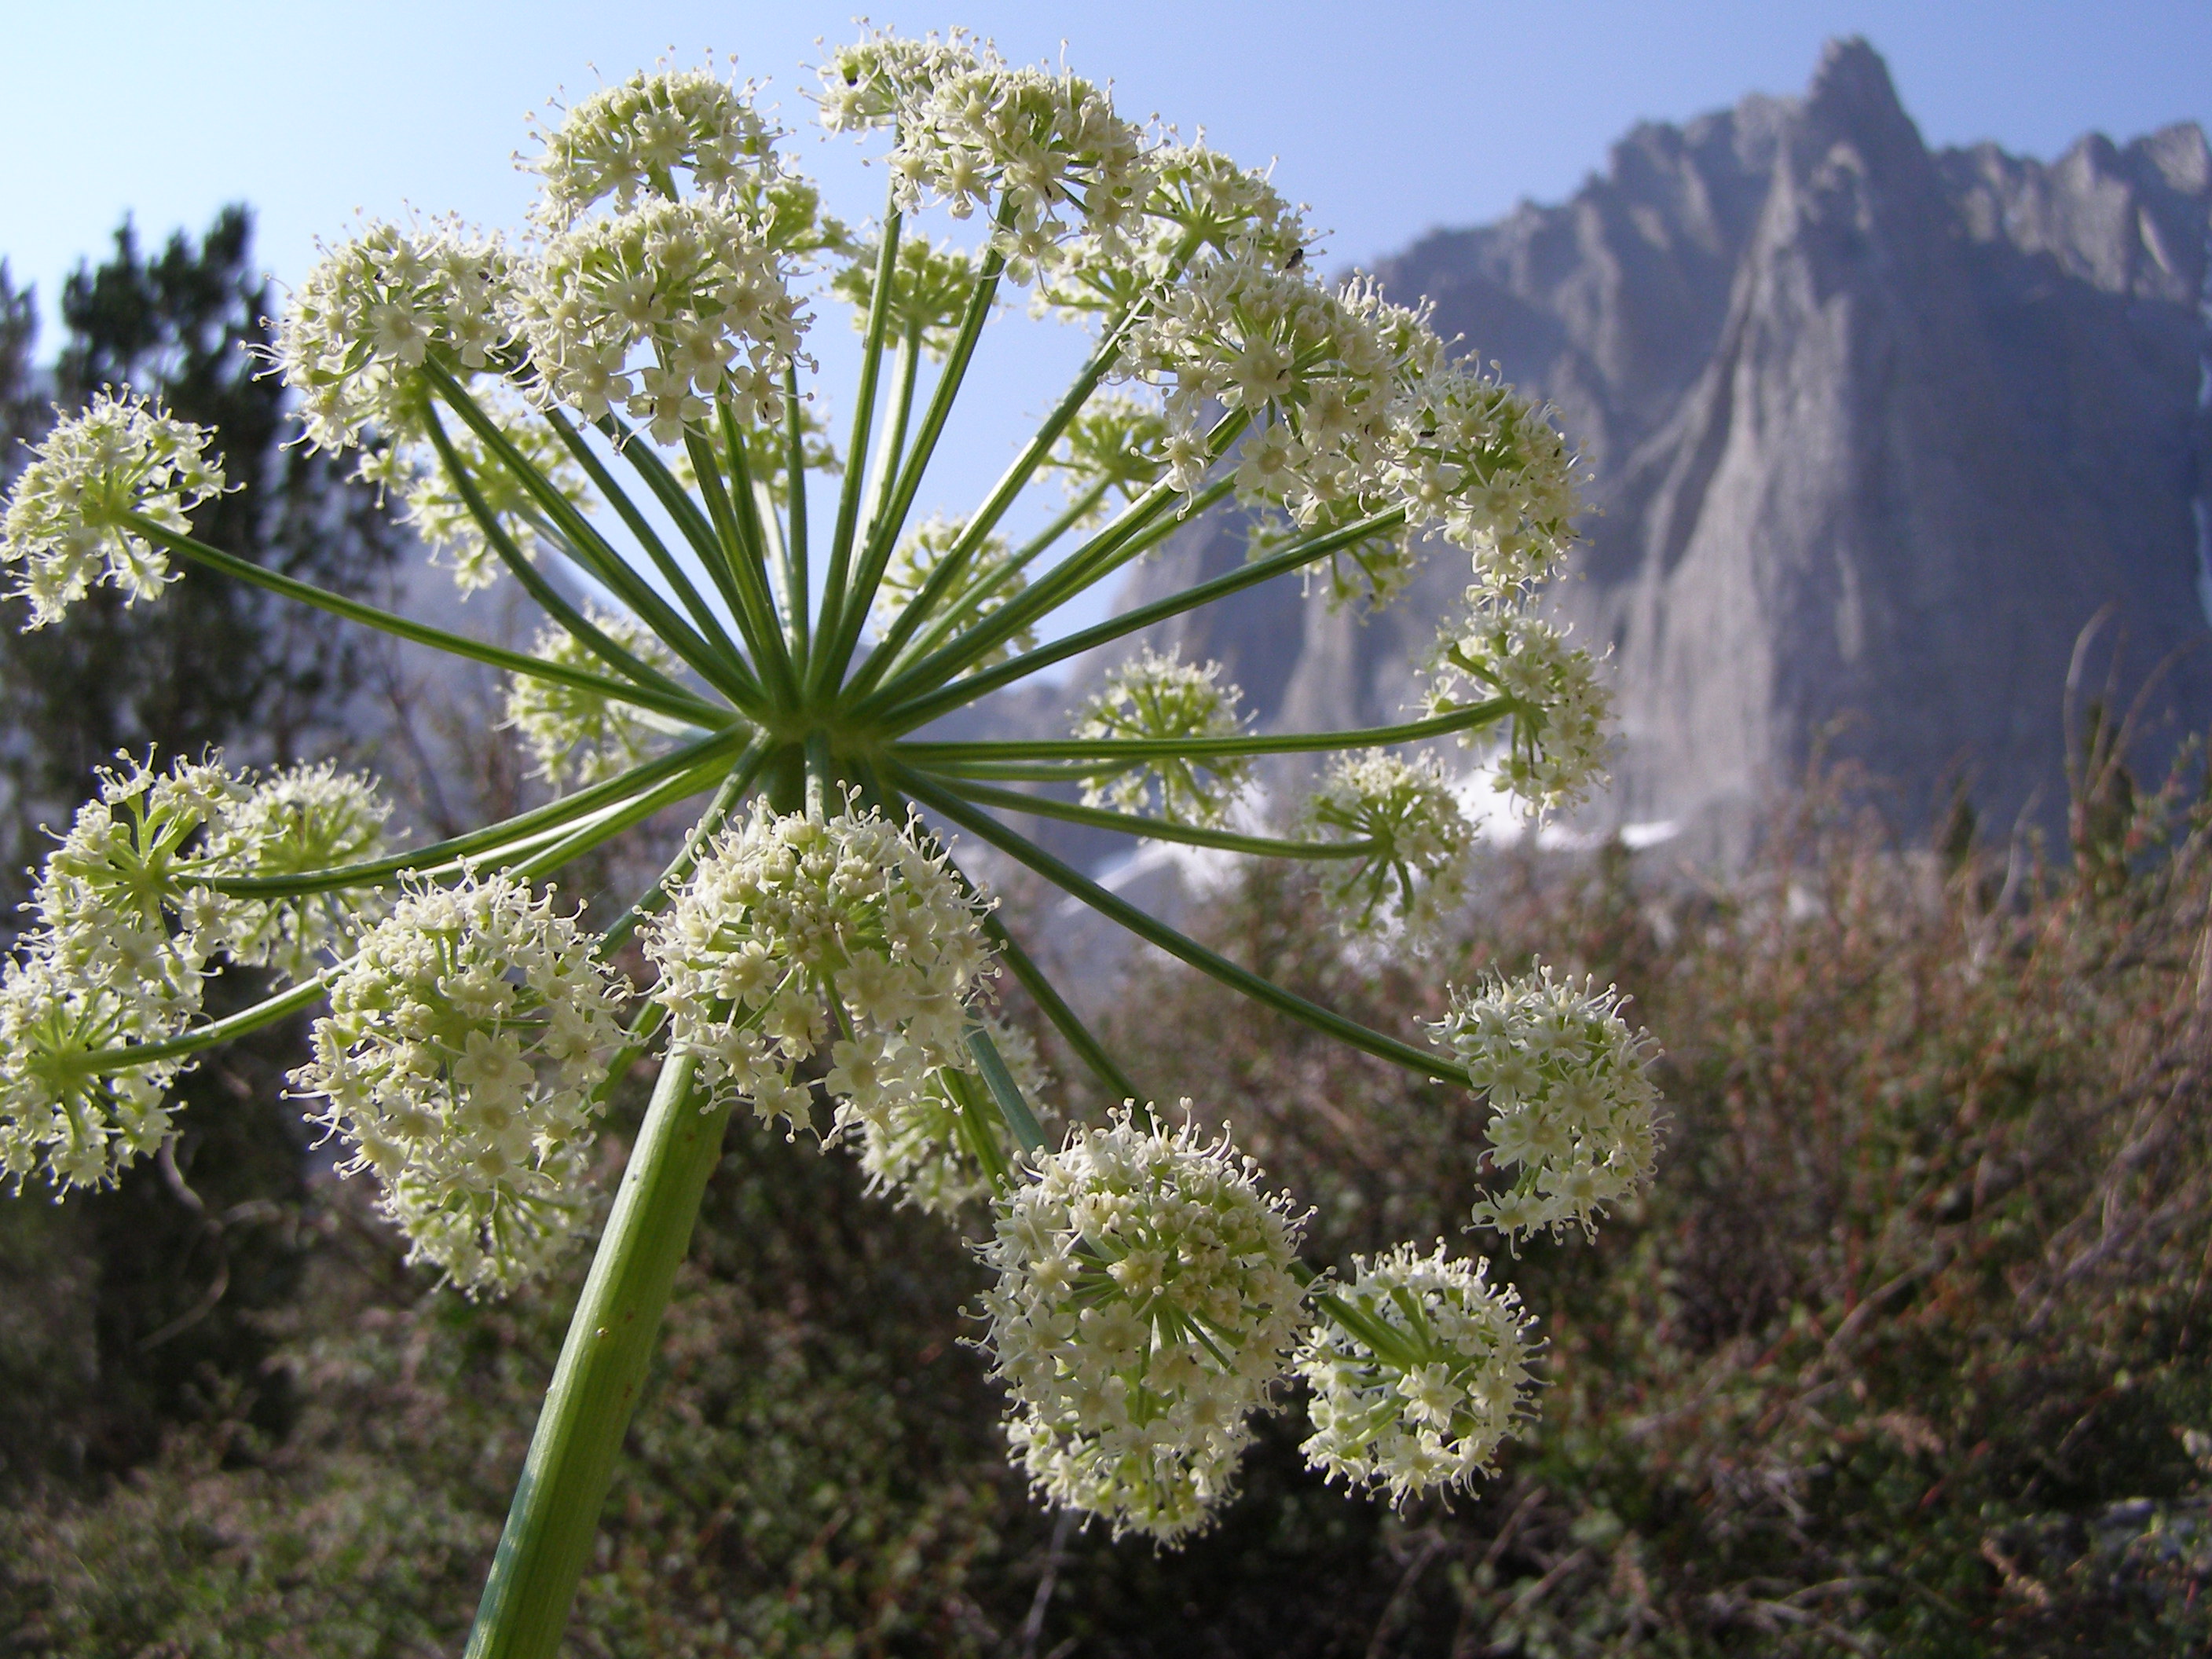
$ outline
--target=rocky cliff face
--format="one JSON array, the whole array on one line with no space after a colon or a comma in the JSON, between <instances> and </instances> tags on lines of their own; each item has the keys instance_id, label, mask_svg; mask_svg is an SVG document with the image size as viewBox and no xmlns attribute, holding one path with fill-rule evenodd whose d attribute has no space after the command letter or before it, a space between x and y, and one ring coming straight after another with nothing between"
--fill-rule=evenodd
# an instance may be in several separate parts
<instances>
[{"instance_id":1,"label":"rocky cliff face","mask_svg":"<svg viewBox=\"0 0 2212 1659\"><path fill-rule=\"evenodd\" d=\"M1573 199L1475 229L1433 234L1379 269L1393 297L1431 296L1440 327L1557 407L1595 474L1579 568L1559 602L1585 643L1612 652L1623 741L1607 816L1696 825L1693 845L1726 854L1769 791L1797 779L1820 740L1896 783L1901 821L1921 822L1963 778L1988 823L2063 799L2062 697L2078 635L2107 611L2097 685L2115 643L2127 690L2172 659L2151 702L2170 732L2212 717L2203 503L2212 492L2212 424L2204 406L2212 163L2198 127L2177 125L2119 148L2093 134L2049 165L1983 147L1930 153L1898 100L1881 58L1858 41L1832 44L1802 99L1756 98L1684 127L1640 126ZM1418 696L1410 668L1457 595L1457 562L1439 557L1422 586L1384 615L1362 621L1266 589L1182 623L1184 650L1226 660L1265 721L1290 726L1389 718ZM1242 556L1232 525L1195 525L1138 584L1147 592Z\"/></svg>"}]
</instances>

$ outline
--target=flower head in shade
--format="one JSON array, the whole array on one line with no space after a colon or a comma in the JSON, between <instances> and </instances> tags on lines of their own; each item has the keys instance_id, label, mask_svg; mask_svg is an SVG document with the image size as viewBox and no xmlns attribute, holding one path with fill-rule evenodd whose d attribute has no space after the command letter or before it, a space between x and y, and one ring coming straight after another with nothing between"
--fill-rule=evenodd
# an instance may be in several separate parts
<instances>
[{"instance_id":1,"label":"flower head in shade","mask_svg":"<svg viewBox=\"0 0 2212 1659\"><path fill-rule=\"evenodd\" d=\"M208 452L211 431L174 418L142 397L102 390L83 410L63 416L32 455L9 491L0 525L0 562L17 568L10 595L29 601L28 629L53 623L96 584L118 588L130 603L156 597L170 577L166 555L125 521L125 515L137 514L179 532L188 529L187 514L226 488L220 459Z\"/></svg>"},{"instance_id":2,"label":"flower head in shade","mask_svg":"<svg viewBox=\"0 0 2212 1659\"><path fill-rule=\"evenodd\" d=\"M1307 804L1304 816L1307 828L1326 839L1366 842L1372 849L1362 857L1327 861L1318 866L1323 891L1346 931L1373 933L1397 927L1418 950L1465 897L1467 864L1477 835L1433 757L1409 760L1371 751L1342 757Z\"/></svg>"},{"instance_id":3,"label":"flower head in shade","mask_svg":"<svg viewBox=\"0 0 2212 1659\"><path fill-rule=\"evenodd\" d=\"M505 723L520 732L532 757L534 774L562 791L590 787L639 763L661 746L665 729L641 710L593 690L523 674L511 674L505 690ZM633 617L592 604L586 606L585 618L617 646L665 676L679 673L682 664L652 630ZM541 629L533 645L533 655L564 666L607 672L607 665L564 627L550 623Z\"/></svg>"},{"instance_id":4,"label":"flower head in shade","mask_svg":"<svg viewBox=\"0 0 2212 1659\"><path fill-rule=\"evenodd\" d=\"M341 771L333 762L279 769L222 802L209 830L207 846L211 865L222 874L262 878L292 877L376 859L385 851L385 825L392 809L367 775ZM234 901L222 950L234 962L274 968L283 978L298 982L320 971L340 939L384 915L388 902L380 892L339 889L324 892L244 902Z\"/></svg>"},{"instance_id":5,"label":"flower head in shade","mask_svg":"<svg viewBox=\"0 0 2212 1659\"><path fill-rule=\"evenodd\" d=\"M933 515L910 528L901 538L880 581L871 608L871 625L879 638L889 630L966 537L966 521ZM986 536L965 556L932 602L931 617L958 616L964 628L984 620L1023 592L1027 582L1006 538L994 533ZM974 672L1036 646L1035 629L1025 627L977 659L966 672Z\"/></svg>"},{"instance_id":6,"label":"flower head in shade","mask_svg":"<svg viewBox=\"0 0 2212 1659\"><path fill-rule=\"evenodd\" d=\"M1261 1192L1257 1168L1223 1139L1206 1142L1188 1122L1172 1131L1137 1121L1125 1106L1108 1127L1073 1133L1060 1152L1032 1156L1035 1180L1019 1182L999 1206L994 1237L981 1251L998 1279L983 1302L991 1328L984 1344L1010 1396L1009 1437L1033 1481L1048 1498L1110 1520L1116 1534L1134 1530L1170 1543L1202 1527L1234 1483L1237 1462L1252 1435L1247 1420L1284 1374L1300 1323L1304 1294L1292 1266L1302 1222L1285 1197Z\"/></svg>"},{"instance_id":7,"label":"flower head in shade","mask_svg":"<svg viewBox=\"0 0 2212 1659\"><path fill-rule=\"evenodd\" d=\"M506 1291L544 1272L572 1242L589 1208L586 1158L600 1106L595 1097L622 1036L619 1011L629 985L593 955L594 938L523 882L504 872L453 884L411 886L330 978L330 1011L311 1030L312 1059L291 1075L301 1094L323 1103L313 1116L349 1147L341 1173L374 1170L382 1188L381 1207L410 1241L410 1258L431 1261L465 1291Z\"/></svg>"},{"instance_id":8,"label":"flower head in shade","mask_svg":"<svg viewBox=\"0 0 2212 1659\"><path fill-rule=\"evenodd\" d=\"M1242 692L1222 681L1219 663L1184 664L1175 649L1161 655L1147 647L1109 672L1104 688L1085 704L1073 730L1079 739L1132 739L1163 742L1240 736L1244 727L1236 711ZM1164 753L1138 758L1119 771L1097 773L1085 787L1084 805L1135 812L1152 811L1171 821L1211 826L1226 822L1232 804L1251 775L1250 759L1237 755L1189 757Z\"/></svg>"},{"instance_id":9,"label":"flower head in shade","mask_svg":"<svg viewBox=\"0 0 2212 1659\"><path fill-rule=\"evenodd\" d=\"M1395 1503L1451 1486L1464 1488L1491 1468L1495 1449L1526 1413L1532 1387L1530 1324L1514 1290L1486 1283L1486 1262L1451 1260L1442 1241L1425 1256L1407 1243L1376 1258L1356 1258L1351 1284L1317 1297L1321 1316L1300 1350L1296 1366L1312 1392L1309 1411L1314 1431L1303 1445L1310 1464L1333 1480L1383 1486Z\"/></svg>"},{"instance_id":10,"label":"flower head in shade","mask_svg":"<svg viewBox=\"0 0 2212 1659\"><path fill-rule=\"evenodd\" d=\"M973 896L916 820L904 826L850 805L825 819L776 812L763 803L712 840L690 882L642 939L661 975L652 994L670 1009L672 1048L697 1054L700 1085L719 1097L744 1100L763 1121L781 1116L795 1127L808 1122L810 1091L799 1068L828 1066L823 1084L840 1111L867 1115L926 1092L933 1069L963 1061L962 1030L992 958L981 927L986 904Z\"/></svg>"},{"instance_id":11,"label":"flower head in shade","mask_svg":"<svg viewBox=\"0 0 2212 1659\"><path fill-rule=\"evenodd\" d=\"M1621 998L1615 989L1596 990L1594 981L1555 981L1547 968L1519 981L1494 981L1473 994L1454 992L1449 1014L1431 1027L1435 1038L1466 1065L1473 1087L1486 1092L1492 1114L1487 1129L1492 1164L1516 1173L1510 1189L1474 1205L1474 1221L1516 1240L1536 1231L1577 1224L1592 1232L1600 1211L1647 1182L1656 1164L1660 1127L1659 1097L1649 1074L1651 1046L1620 1017Z\"/></svg>"}]
</instances>

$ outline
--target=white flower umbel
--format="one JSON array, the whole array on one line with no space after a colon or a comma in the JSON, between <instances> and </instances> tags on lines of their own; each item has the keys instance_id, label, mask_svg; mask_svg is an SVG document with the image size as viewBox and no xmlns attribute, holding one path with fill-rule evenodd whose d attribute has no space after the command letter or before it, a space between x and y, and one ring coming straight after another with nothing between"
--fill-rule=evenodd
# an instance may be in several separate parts
<instances>
[{"instance_id":1,"label":"white flower umbel","mask_svg":"<svg viewBox=\"0 0 2212 1659\"><path fill-rule=\"evenodd\" d=\"M1408 760L1371 751L1342 757L1308 803L1303 814L1305 830L1324 839L1370 842L1374 851L1360 858L1327 862L1319 866L1322 888L1345 931L1374 933L1398 930L1412 947L1420 951L1465 898L1468 861L1478 834L1433 757Z\"/></svg>"},{"instance_id":2,"label":"white flower umbel","mask_svg":"<svg viewBox=\"0 0 2212 1659\"><path fill-rule=\"evenodd\" d=\"M953 246L935 244L926 234L909 233L901 237L895 252L891 290L887 303L887 334L896 339L913 334L930 357L941 360L951 346L977 280L976 261L970 254ZM830 291L850 307L854 330L866 333L872 301L879 246L864 244L833 280Z\"/></svg>"},{"instance_id":3,"label":"white flower umbel","mask_svg":"<svg viewBox=\"0 0 2212 1659\"><path fill-rule=\"evenodd\" d=\"M1158 480L1165 470L1164 447L1168 434L1166 419L1155 401L1116 392L1097 393L1070 422L1048 465L1061 473L1071 500L1098 488L1119 493L1125 501L1133 501Z\"/></svg>"},{"instance_id":4,"label":"white flower umbel","mask_svg":"<svg viewBox=\"0 0 2212 1659\"><path fill-rule=\"evenodd\" d=\"M395 447L363 461L358 475L371 483L395 488L401 501L400 520L420 537L430 550L432 562L448 567L462 598L493 586L503 573L502 562L434 449L427 443ZM499 520L519 553L535 562L544 550L540 504L512 470L494 457L472 428L449 422L446 431L484 506ZM581 507L587 501L583 472L560 435L544 422L524 418L511 396L484 398L508 441L555 489Z\"/></svg>"},{"instance_id":5,"label":"white flower umbel","mask_svg":"<svg viewBox=\"0 0 2212 1659\"><path fill-rule=\"evenodd\" d=\"M55 622L96 583L119 589L129 604L156 597L170 577L166 555L122 521L125 514L137 514L179 532L188 529L187 514L226 488L220 460L208 452L211 431L174 418L142 397L101 391L84 410L61 417L15 480L0 524L0 562L20 568L9 594L29 601L29 629Z\"/></svg>"},{"instance_id":6,"label":"white flower umbel","mask_svg":"<svg viewBox=\"0 0 2212 1659\"><path fill-rule=\"evenodd\" d=\"M741 425L770 425L781 417L780 379L799 345L803 325L800 306L789 289L791 259L752 212L732 197L715 196L672 201L650 197L629 211L581 221L547 243L520 295L520 316L546 394L594 421L617 406L648 425L657 443L675 443L686 423L705 421L715 398L727 398Z\"/></svg>"},{"instance_id":7,"label":"white flower umbel","mask_svg":"<svg viewBox=\"0 0 2212 1659\"><path fill-rule=\"evenodd\" d=\"M991 1194L992 1182L971 1139L979 1133L990 1135L1008 1163L1018 1154L1010 1133L995 1109L981 1125L963 1114L947 1090L941 1071L931 1073L920 1091L911 1097L883 1098L867 1113L841 1103L841 1127L857 1133L859 1157L872 1190L894 1193L900 1206L911 1205L929 1213L950 1216ZM994 1016L982 1019L1015 1084L1039 1120L1051 1120L1051 1081L1027 1032ZM986 1087L978 1075L974 1085L980 1092Z\"/></svg>"},{"instance_id":8,"label":"white flower umbel","mask_svg":"<svg viewBox=\"0 0 2212 1659\"><path fill-rule=\"evenodd\" d=\"M1552 623L1479 586L1468 590L1469 614L1443 631L1427 669L1429 710L1435 714L1499 698L1508 701L1510 730L1498 754L1496 785L1543 812L1580 804L1604 777L1610 699L1588 653L1569 645L1565 635ZM1480 728L1462 738L1470 746L1495 740Z\"/></svg>"},{"instance_id":9,"label":"white flower umbel","mask_svg":"<svg viewBox=\"0 0 2212 1659\"><path fill-rule=\"evenodd\" d=\"M730 84L707 70L637 72L619 84L602 88L572 106L544 137L544 149L533 164L546 181L535 215L550 228L563 230L602 201L611 198L617 211L629 211L641 194L676 200L680 191L679 170L697 194L727 195L742 181L757 176L771 161L779 131L755 107L751 86Z\"/></svg>"},{"instance_id":10,"label":"white flower umbel","mask_svg":"<svg viewBox=\"0 0 2212 1659\"><path fill-rule=\"evenodd\" d=\"M966 533L966 521L934 515L909 529L901 539L879 583L870 612L871 627L879 639L888 632ZM1022 592L1027 583L1005 538L990 534L964 558L962 567L933 605L932 616L959 616L966 627L987 618ZM975 660L969 673L996 663L1036 645L1036 629L1026 627Z\"/></svg>"},{"instance_id":11,"label":"white flower umbel","mask_svg":"<svg viewBox=\"0 0 2212 1659\"><path fill-rule=\"evenodd\" d=\"M392 809L367 775L346 773L329 762L283 769L252 784L243 797L224 799L207 836L210 864L220 874L256 878L292 877L375 859L384 851L384 826ZM272 967L286 980L302 981L320 971L338 940L385 914L388 902L380 892L335 888L325 892L252 902L234 902L223 950L234 962Z\"/></svg>"},{"instance_id":12,"label":"white flower umbel","mask_svg":"<svg viewBox=\"0 0 2212 1659\"><path fill-rule=\"evenodd\" d=\"M383 1190L380 1206L410 1241L410 1260L428 1260L467 1292L507 1291L544 1272L573 1240L589 1208L586 1158L600 1106L594 1095L623 1037L618 1012L630 986L593 955L594 938L520 880L503 872L447 886L412 885L330 979L331 1012L312 1028L312 1060L291 1073L297 1090L324 1103L313 1116L352 1149L340 1172L375 1171Z\"/></svg>"},{"instance_id":13,"label":"white flower umbel","mask_svg":"<svg viewBox=\"0 0 2212 1659\"><path fill-rule=\"evenodd\" d=\"M370 220L358 237L327 251L292 296L280 324L274 355L285 384L297 395L305 435L314 447L339 451L359 443L369 428L393 443L421 436L422 421L417 404L422 369L432 360L463 380L489 367L513 343L514 261L503 242L446 222L422 229Z\"/></svg>"},{"instance_id":14,"label":"white flower umbel","mask_svg":"<svg viewBox=\"0 0 2212 1659\"><path fill-rule=\"evenodd\" d=\"M185 1031L201 1012L205 969L211 957L272 967L294 980L312 975L343 918L337 902L313 896L263 901L226 897L210 884L227 878L284 875L375 853L386 810L364 781L327 767L292 769L261 781L208 763L176 763L164 774L130 760L102 775L101 795L82 807L44 865L27 908L34 918L0 983L0 1166L17 1181L39 1166L58 1187L108 1183L124 1164L157 1148L170 1123L163 1094L185 1061L175 1059L118 1068L87 1060L101 1049L161 1042ZM356 914L375 900L357 895L346 908Z\"/></svg>"},{"instance_id":15,"label":"white flower umbel","mask_svg":"<svg viewBox=\"0 0 2212 1659\"><path fill-rule=\"evenodd\" d=\"M1244 727L1236 711L1242 692L1221 681L1219 663L1184 664L1175 648L1162 655L1146 647L1109 672L1104 689L1087 701L1073 728L1077 738L1167 740L1238 736ZM1083 804L1134 812L1153 811L1170 821L1213 827L1226 823L1233 803L1250 779L1251 761L1242 756L1181 757L1159 754L1109 775L1096 775L1085 785Z\"/></svg>"},{"instance_id":16,"label":"white flower umbel","mask_svg":"<svg viewBox=\"0 0 2212 1659\"><path fill-rule=\"evenodd\" d=\"M534 762L533 774L563 791L590 787L636 764L665 744L665 727L639 710L587 688L528 675L510 674L504 692L505 723L520 732ZM680 673L682 664L650 629L633 617L587 604L585 617L617 646L664 674ZM540 630L532 647L533 655L564 666L604 672L603 661L564 627L550 623Z\"/></svg>"},{"instance_id":17,"label":"white flower umbel","mask_svg":"<svg viewBox=\"0 0 2212 1659\"><path fill-rule=\"evenodd\" d=\"M994 1237L981 1253L998 1279L983 1302L991 1328L984 1343L1011 1397L1008 1436L1034 1483L1050 1499L1110 1521L1116 1535L1133 1530L1170 1543L1205 1526L1235 1481L1238 1460L1252 1437L1248 1419L1284 1375L1302 1317L1304 1291L1291 1268L1302 1222L1285 1197L1261 1193L1257 1167L1222 1138L1208 1143L1189 1122L1172 1131L1136 1121L1124 1106L1108 1127L1072 1134L1061 1152L1032 1155L1033 1180L1019 1182L999 1208Z\"/></svg>"},{"instance_id":18,"label":"white flower umbel","mask_svg":"<svg viewBox=\"0 0 2212 1659\"><path fill-rule=\"evenodd\" d=\"M776 812L760 801L750 814L716 836L676 902L642 933L644 948L661 972L652 994L670 1010L672 1050L696 1054L699 1084L714 1097L744 1100L763 1122L781 1116L796 1128L809 1122L809 1091L799 1068L813 1061L833 1102L863 1117L926 1092L933 1069L963 1063L962 1030L992 955L981 926L985 906L972 898L916 819L902 828L874 812L847 808L825 819Z\"/></svg>"},{"instance_id":19,"label":"white flower umbel","mask_svg":"<svg viewBox=\"0 0 2212 1659\"><path fill-rule=\"evenodd\" d=\"M1324 1308L1297 1355L1297 1368L1312 1391L1309 1411L1314 1431L1303 1444L1309 1464L1331 1480L1386 1487L1394 1504L1443 1489L1467 1487L1492 1468L1496 1447L1529 1409L1532 1319L1521 1309L1516 1291L1486 1282L1486 1261L1449 1260L1442 1240L1425 1256L1406 1243L1376 1258L1354 1257L1352 1282L1331 1292L1340 1309Z\"/></svg>"},{"instance_id":20,"label":"white flower umbel","mask_svg":"<svg viewBox=\"0 0 2212 1659\"><path fill-rule=\"evenodd\" d=\"M1055 262L1066 239L1079 229L1097 237L1134 230L1151 187L1150 158L1142 131L1118 117L1105 90L1072 75L1008 66L995 52L957 33L948 40L900 41L878 34L834 52L821 73L823 124L834 132L895 125L898 138L889 159L903 210L914 211L932 199L945 203L955 217L967 217L979 204L1006 204L1007 223L995 236L1017 282Z\"/></svg>"},{"instance_id":21,"label":"white flower umbel","mask_svg":"<svg viewBox=\"0 0 2212 1659\"><path fill-rule=\"evenodd\" d=\"M1494 981L1473 995L1454 991L1449 1014L1431 1028L1435 1039L1466 1065L1473 1087L1486 1093L1492 1113L1487 1129L1492 1164L1517 1173L1510 1189L1474 1205L1474 1224L1494 1228L1515 1243L1536 1231L1578 1224L1591 1234L1601 1208L1647 1182L1656 1164L1660 1126L1657 1092L1649 1076L1651 1046L1620 1017L1621 997L1613 988L1597 992L1594 981L1556 982L1545 969L1520 981Z\"/></svg>"}]
</instances>

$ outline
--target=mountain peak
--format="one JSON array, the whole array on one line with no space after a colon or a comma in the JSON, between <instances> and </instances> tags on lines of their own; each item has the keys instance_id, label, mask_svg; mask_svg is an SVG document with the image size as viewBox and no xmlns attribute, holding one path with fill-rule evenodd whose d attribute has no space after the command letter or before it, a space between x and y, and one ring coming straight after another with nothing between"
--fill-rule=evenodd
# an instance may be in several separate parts
<instances>
[{"instance_id":1,"label":"mountain peak","mask_svg":"<svg viewBox=\"0 0 2212 1659\"><path fill-rule=\"evenodd\" d=\"M1908 121L1885 59L1863 38L1855 36L1828 40L1824 48L1805 97L1808 113L1826 116L1844 126L1861 128Z\"/></svg>"}]
</instances>

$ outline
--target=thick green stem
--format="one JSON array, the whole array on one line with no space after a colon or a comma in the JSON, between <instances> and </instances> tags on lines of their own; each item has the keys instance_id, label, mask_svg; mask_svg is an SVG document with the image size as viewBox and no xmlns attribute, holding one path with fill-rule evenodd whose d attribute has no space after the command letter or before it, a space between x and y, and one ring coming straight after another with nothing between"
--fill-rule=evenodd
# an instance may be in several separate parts
<instances>
[{"instance_id":1,"label":"thick green stem","mask_svg":"<svg viewBox=\"0 0 2212 1659\"><path fill-rule=\"evenodd\" d=\"M587 1561L623 1439L639 1399L677 1269L687 1251L706 1182L717 1164L729 1109L726 1104L701 1111L693 1098L694 1060L686 1054L665 1061L556 1366L466 1649L467 1659L554 1659L564 1632L577 1585Z\"/></svg>"},{"instance_id":2,"label":"thick green stem","mask_svg":"<svg viewBox=\"0 0 2212 1659\"><path fill-rule=\"evenodd\" d=\"M833 673L842 673L842 661L833 662L828 647L841 631L866 471L864 462L873 423L875 401L889 320L902 216L896 206L896 190L887 207L879 241L851 433L845 457L846 470L833 530L826 580L812 653L808 663L807 683L810 692L819 694Z\"/></svg>"}]
</instances>

